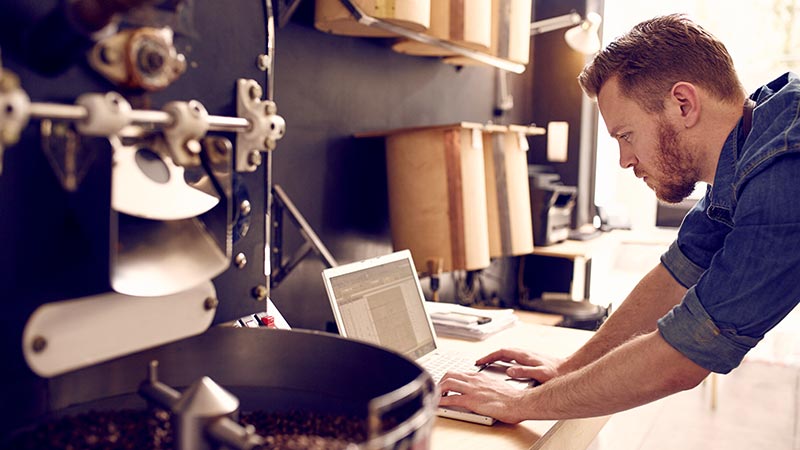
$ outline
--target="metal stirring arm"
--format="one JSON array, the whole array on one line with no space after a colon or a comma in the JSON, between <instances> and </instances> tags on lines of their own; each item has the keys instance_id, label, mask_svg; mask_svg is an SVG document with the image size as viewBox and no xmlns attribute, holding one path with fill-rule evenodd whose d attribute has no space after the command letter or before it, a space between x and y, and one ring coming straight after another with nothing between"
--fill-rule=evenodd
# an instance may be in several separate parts
<instances>
[{"instance_id":1,"label":"metal stirring arm","mask_svg":"<svg viewBox=\"0 0 800 450\"><path fill-rule=\"evenodd\" d=\"M264 438L256 433L253 425L243 426L231 418L238 412L239 400L208 377L203 377L192 385L182 394L157 379L158 361L151 361L148 370L148 377L140 386L139 393L147 400L170 412L175 429L175 441L177 450L203 450L215 448L208 442L207 437L227 448L242 450L254 450L264 447Z\"/></svg>"},{"instance_id":2,"label":"metal stirring arm","mask_svg":"<svg viewBox=\"0 0 800 450\"><path fill-rule=\"evenodd\" d=\"M277 107L273 101L261 99L262 87L254 80L241 79L237 81L237 117L220 116L208 114L202 104L195 100L170 102L161 110L134 110L123 96L115 92L82 94L74 104L31 102L14 75L0 67L0 159L4 148L15 144L30 119L73 121L82 135L107 137L118 136L138 136L143 128L162 130L168 144L170 155L176 163L187 167L199 165L200 140L210 131L237 132L236 170L243 172L253 172L261 162L260 152L274 149L277 141L283 137L286 125L284 119L277 114Z\"/></svg>"}]
</instances>

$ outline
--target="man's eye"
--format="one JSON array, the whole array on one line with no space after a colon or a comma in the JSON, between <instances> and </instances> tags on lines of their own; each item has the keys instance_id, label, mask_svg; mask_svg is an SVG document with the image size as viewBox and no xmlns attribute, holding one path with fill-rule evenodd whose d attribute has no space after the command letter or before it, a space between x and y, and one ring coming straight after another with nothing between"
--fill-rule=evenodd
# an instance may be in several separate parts
<instances>
[{"instance_id":1,"label":"man's eye","mask_svg":"<svg viewBox=\"0 0 800 450\"><path fill-rule=\"evenodd\" d=\"M619 138L626 141L626 142L630 142L630 133L625 133L620 135L619 134Z\"/></svg>"}]
</instances>

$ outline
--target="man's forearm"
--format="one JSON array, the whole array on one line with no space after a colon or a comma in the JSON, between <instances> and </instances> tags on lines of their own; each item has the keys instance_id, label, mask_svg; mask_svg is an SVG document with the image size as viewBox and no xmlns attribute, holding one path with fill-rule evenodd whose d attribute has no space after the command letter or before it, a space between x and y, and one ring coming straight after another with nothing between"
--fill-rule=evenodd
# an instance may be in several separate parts
<instances>
[{"instance_id":1,"label":"man's forearm","mask_svg":"<svg viewBox=\"0 0 800 450\"><path fill-rule=\"evenodd\" d=\"M521 408L520 419L558 419L599 416L613 413L648 403L674 393L694 387L708 375L709 371L697 365L673 348L663 339L658 330L625 343L598 360L580 369L551 381L527 393L526 398L519 402Z\"/></svg>"},{"instance_id":2,"label":"man's forearm","mask_svg":"<svg viewBox=\"0 0 800 450\"><path fill-rule=\"evenodd\" d=\"M657 264L637 285L628 296L617 311L612 314L601 328L585 345L569 358L558 370L560 374L568 373L590 364L620 345L635 336L648 333L656 329L658 319L680 302L687 290L675 280L662 264Z\"/></svg>"}]
</instances>

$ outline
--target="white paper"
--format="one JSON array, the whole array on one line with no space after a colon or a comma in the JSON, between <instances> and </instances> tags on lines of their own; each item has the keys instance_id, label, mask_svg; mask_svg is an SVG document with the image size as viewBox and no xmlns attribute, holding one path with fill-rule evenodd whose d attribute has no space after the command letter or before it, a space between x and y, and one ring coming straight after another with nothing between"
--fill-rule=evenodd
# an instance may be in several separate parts
<instances>
[{"instance_id":1,"label":"white paper","mask_svg":"<svg viewBox=\"0 0 800 450\"><path fill-rule=\"evenodd\" d=\"M568 146L568 142L569 126L568 122L560 121L555 121L553 122L549 122L547 128L547 160L553 162L567 162Z\"/></svg>"}]
</instances>

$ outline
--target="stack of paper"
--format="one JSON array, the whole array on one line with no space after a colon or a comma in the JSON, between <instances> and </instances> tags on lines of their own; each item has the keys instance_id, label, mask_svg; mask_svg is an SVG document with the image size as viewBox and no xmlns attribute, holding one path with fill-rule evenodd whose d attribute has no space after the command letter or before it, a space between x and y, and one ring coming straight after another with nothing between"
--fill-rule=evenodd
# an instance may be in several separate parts
<instances>
[{"instance_id":1,"label":"stack of paper","mask_svg":"<svg viewBox=\"0 0 800 450\"><path fill-rule=\"evenodd\" d=\"M472 340L482 340L517 323L518 317L513 313L513 309L478 309L450 303L442 303L426 301L426 309L430 317L437 335L441 336L456 337Z\"/></svg>"}]
</instances>

